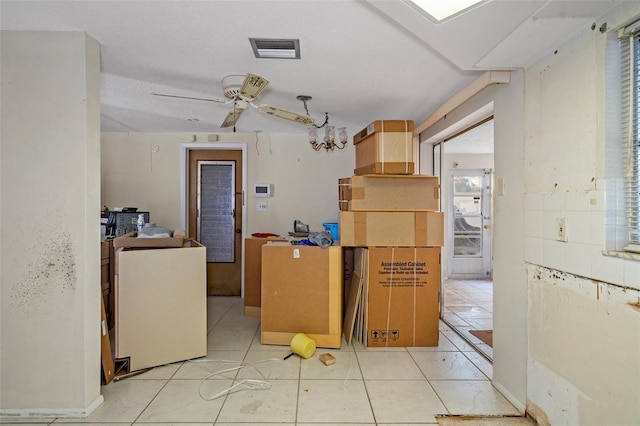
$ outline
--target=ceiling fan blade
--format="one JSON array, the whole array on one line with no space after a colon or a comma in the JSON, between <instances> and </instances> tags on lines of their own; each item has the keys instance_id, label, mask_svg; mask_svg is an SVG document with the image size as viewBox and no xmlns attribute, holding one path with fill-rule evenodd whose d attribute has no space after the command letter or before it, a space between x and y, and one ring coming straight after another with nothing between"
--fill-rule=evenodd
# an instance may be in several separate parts
<instances>
[{"instance_id":1,"label":"ceiling fan blade","mask_svg":"<svg viewBox=\"0 0 640 426\"><path fill-rule=\"evenodd\" d=\"M252 101L258 98L264 89L268 86L269 82L267 79L256 74L248 73L245 78L243 82L242 86L240 90L240 97L248 101Z\"/></svg>"},{"instance_id":2,"label":"ceiling fan blade","mask_svg":"<svg viewBox=\"0 0 640 426\"><path fill-rule=\"evenodd\" d=\"M306 126L310 126L315 125L315 121L312 117L300 114L280 108L268 105L263 104L257 107L260 112L280 118L296 122Z\"/></svg>"},{"instance_id":3,"label":"ceiling fan blade","mask_svg":"<svg viewBox=\"0 0 640 426\"><path fill-rule=\"evenodd\" d=\"M240 116L244 111L245 110L236 110L228 113L220 127L222 128L233 127L237 122Z\"/></svg>"},{"instance_id":4,"label":"ceiling fan blade","mask_svg":"<svg viewBox=\"0 0 640 426\"><path fill-rule=\"evenodd\" d=\"M212 98L203 98L191 97L176 95L165 94L155 93L151 93L152 95L157 96L176 98L183 99L194 100L211 102L227 104L233 102L233 100L224 100Z\"/></svg>"},{"instance_id":5,"label":"ceiling fan blade","mask_svg":"<svg viewBox=\"0 0 640 426\"><path fill-rule=\"evenodd\" d=\"M234 110L228 113L220 127L223 128L235 126L241 115L246 109L246 105L239 105L236 103Z\"/></svg>"}]
</instances>

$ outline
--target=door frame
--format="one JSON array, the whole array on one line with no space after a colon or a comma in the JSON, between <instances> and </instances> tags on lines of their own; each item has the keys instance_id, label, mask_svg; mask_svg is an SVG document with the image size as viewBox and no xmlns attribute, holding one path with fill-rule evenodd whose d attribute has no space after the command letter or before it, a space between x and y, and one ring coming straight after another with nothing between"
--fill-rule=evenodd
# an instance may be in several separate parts
<instances>
[{"instance_id":1,"label":"door frame","mask_svg":"<svg viewBox=\"0 0 640 426\"><path fill-rule=\"evenodd\" d=\"M195 142L197 143L181 143L180 152L180 221L182 229L188 230L188 175L189 171L188 154L189 150L229 150L242 151L242 236L242 240L246 239L247 219L247 204L246 200L247 188L247 143L232 143L216 142L215 145ZM245 266L245 249L244 244L241 244L242 249L241 258L241 298L244 298L245 282L244 270Z\"/></svg>"},{"instance_id":2,"label":"door frame","mask_svg":"<svg viewBox=\"0 0 640 426\"><path fill-rule=\"evenodd\" d=\"M493 239L493 168L479 168L477 169L451 169L448 173L447 207L445 211L447 215L447 229L445 233L447 250L446 273L444 277L456 280L493 279L492 241ZM482 176L482 181L481 198L482 202L480 216L482 220L481 236L482 244L482 249L481 256L483 273L479 275L468 273L453 273L455 253L454 255L454 230L455 226L454 209L454 196L453 179L457 176L465 176L467 175ZM488 188L486 185L488 179Z\"/></svg>"}]
</instances>

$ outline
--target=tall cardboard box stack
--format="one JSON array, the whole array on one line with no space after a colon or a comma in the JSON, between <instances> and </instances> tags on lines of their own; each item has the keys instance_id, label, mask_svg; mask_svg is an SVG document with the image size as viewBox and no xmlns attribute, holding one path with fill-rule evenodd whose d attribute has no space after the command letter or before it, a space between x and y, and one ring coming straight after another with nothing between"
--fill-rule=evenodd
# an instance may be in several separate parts
<instances>
[{"instance_id":1,"label":"tall cardboard box stack","mask_svg":"<svg viewBox=\"0 0 640 426\"><path fill-rule=\"evenodd\" d=\"M353 176L338 180L340 218L339 229L341 247L355 247L354 268L345 303L344 334L348 343L354 337L368 347L421 346L438 346L440 271L440 253L444 240L444 216L439 210L439 178L432 176L414 175L412 121L392 120L388 121L375 121L353 137L356 150L356 166Z\"/></svg>"}]
</instances>

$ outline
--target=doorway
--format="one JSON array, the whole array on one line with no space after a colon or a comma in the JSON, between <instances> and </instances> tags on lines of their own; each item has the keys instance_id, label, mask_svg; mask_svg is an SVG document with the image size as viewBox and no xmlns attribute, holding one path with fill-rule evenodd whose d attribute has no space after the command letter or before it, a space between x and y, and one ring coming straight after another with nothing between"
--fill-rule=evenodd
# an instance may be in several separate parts
<instances>
[{"instance_id":1,"label":"doorway","mask_svg":"<svg viewBox=\"0 0 640 426\"><path fill-rule=\"evenodd\" d=\"M494 161L493 146L493 121L491 117L433 145L433 169L441 183L441 209L445 215L445 246L443 250L443 267L441 309L441 319L488 360L492 360L493 306L492 258L493 202L492 182Z\"/></svg>"},{"instance_id":2,"label":"doorway","mask_svg":"<svg viewBox=\"0 0 640 426\"><path fill-rule=\"evenodd\" d=\"M246 215L244 197L246 182L246 144L218 144L214 147L202 146L202 144L182 144L182 159L183 179L182 188L184 204L182 209L183 225L187 231L187 236L200 242L206 247L207 273L207 295L212 296L243 296L243 267L244 263L243 246L244 231L246 223Z\"/></svg>"},{"instance_id":3,"label":"doorway","mask_svg":"<svg viewBox=\"0 0 640 426\"><path fill-rule=\"evenodd\" d=\"M492 188L492 169L475 169L473 170L455 170L451 171L448 202L448 222L449 226L448 239L448 278L457 279L490 279L492 274L491 252Z\"/></svg>"}]
</instances>

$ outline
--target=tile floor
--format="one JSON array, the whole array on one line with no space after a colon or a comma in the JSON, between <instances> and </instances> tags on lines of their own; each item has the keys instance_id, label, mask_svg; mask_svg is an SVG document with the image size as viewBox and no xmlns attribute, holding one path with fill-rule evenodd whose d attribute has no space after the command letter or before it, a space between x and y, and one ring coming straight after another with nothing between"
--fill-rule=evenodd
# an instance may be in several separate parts
<instances>
[{"instance_id":1,"label":"tile floor","mask_svg":"<svg viewBox=\"0 0 640 426\"><path fill-rule=\"evenodd\" d=\"M493 359L493 352L492 348L470 333L469 330L493 330L493 280L462 280L444 279L442 284L444 299L444 312L443 317L448 325L467 339L480 351L490 359Z\"/></svg>"},{"instance_id":2,"label":"tile floor","mask_svg":"<svg viewBox=\"0 0 640 426\"><path fill-rule=\"evenodd\" d=\"M158 367L145 373L112 383L102 388L104 403L85 419L21 419L20 423L36 423L61 425L83 423L107 425L139 424L262 425L273 423L284 425L334 425L437 424L435 416L441 414L518 415L517 410L491 385L492 365L442 322L439 347L391 348L385 350L343 345L340 350L319 348L311 359L302 359L297 356L282 360L290 352L287 346L260 345L259 318L243 316L243 299L232 297L209 297L208 354L206 358ZM247 382L228 395L214 399L212 397L244 379L257 380L264 378L269 382L270 389L250 389L242 387L255 382ZM318 360L318 355L329 351L337 360L336 364L327 367ZM239 366L241 361L247 366L241 369L215 375L208 380L202 380L214 372ZM4 419L2 423L15 423L16 419Z\"/></svg>"}]
</instances>

